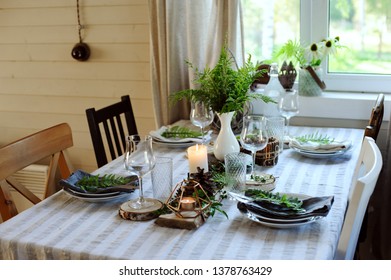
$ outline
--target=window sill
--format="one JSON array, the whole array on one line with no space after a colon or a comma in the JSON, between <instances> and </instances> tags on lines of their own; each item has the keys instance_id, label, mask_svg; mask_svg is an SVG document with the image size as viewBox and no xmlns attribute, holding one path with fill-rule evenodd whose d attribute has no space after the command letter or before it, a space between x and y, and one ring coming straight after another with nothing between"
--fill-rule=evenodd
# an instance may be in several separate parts
<instances>
[{"instance_id":1,"label":"window sill","mask_svg":"<svg viewBox=\"0 0 391 280\"><path fill-rule=\"evenodd\" d=\"M372 108L375 103L378 93L359 93L337 92L325 92L320 96L312 97L300 96L300 112L298 116L303 117L307 117L335 119L366 120L369 119ZM384 121L389 121L390 117L391 98L386 95L385 98L385 102Z\"/></svg>"}]
</instances>

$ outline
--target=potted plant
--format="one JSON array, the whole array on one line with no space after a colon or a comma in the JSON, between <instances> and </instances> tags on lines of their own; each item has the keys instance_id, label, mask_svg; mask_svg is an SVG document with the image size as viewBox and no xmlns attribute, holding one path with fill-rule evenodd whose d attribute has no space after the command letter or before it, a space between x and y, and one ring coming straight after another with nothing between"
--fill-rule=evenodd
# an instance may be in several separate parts
<instances>
[{"instance_id":1,"label":"potted plant","mask_svg":"<svg viewBox=\"0 0 391 280\"><path fill-rule=\"evenodd\" d=\"M330 54L335 54L338 48L344 47L339 43L339 36L331 39L326 39L316 43L304 47L297 41L289 40L279 49L274 53L273 58L276 59L281 59L285 61L291 61L294 65L299 67L299 94L306 96L316 96L321 95L322 91L327 87L322 80L322 70L320 67L325 58Z\"/></svg>"},{"instance_id":2,"label":"potted plant","mask_svg":"<svg viewBox=\"0 0 391 280\"><path fill-rule=\"evenodd\" d=\"M240 148L237 140L231 128L231 122L233 115L237 112L243 112L246 103L252 99L259 98L266 102L276 102L267 96L249 92L250 85L261 75L266 72L258 70L259 65L251 63L251 54L242 67L238 66L234 57L229 50L225 43L221 51L217 64L212 68L206 66L202 71L194 67L192 63L187 62L189 66L195 71L195 77L194 84L198 87L195 89L187 89L173 93L170 98L175 102L185 98L193 102L204 102L205 106L208 106L218 115L221 125L220 131L215 143L214 150L214 154L219 161L224 159L225 154L232 152L239 152Z\"/></svg>"}]
</instances>

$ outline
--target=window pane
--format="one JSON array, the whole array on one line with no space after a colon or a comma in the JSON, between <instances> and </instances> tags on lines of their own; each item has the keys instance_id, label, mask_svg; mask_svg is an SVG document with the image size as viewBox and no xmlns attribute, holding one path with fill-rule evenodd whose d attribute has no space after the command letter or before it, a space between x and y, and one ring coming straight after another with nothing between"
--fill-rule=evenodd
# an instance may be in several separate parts
<instances>
[{"instance_id":1,"label":"window pane","mask_svg":"<svg viewBox=\"0 0 391 280\"><path fill-rule=\"evenodd\" d=\"M294 40L300 38L300 0L242 0L245 43L244 41L246 55L251 54L253 61L262 61L270 58L274 49L279 47L285 43L290 39Z\"/></svg>"},{"instance_id":2,"label":"window pane","mask_svg":"<svg viewBox=\"0 0 391 280\"><path fill-rule=\"evenodd\" d=\"M341 44L345 45L348 49L339 53L335 56L329 56L329 72L342 73L391 74L391 0L330 0L330 19L329 34L332 36L339 36Z\"/></svg>"}]
</instances>

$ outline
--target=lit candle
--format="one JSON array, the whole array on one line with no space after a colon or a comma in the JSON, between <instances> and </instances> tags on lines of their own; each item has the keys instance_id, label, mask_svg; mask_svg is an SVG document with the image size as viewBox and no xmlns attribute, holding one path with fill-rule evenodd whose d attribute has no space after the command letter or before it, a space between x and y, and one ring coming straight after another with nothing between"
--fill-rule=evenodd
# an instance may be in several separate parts
<instances>
[{"instance_id":1,"label":"lit candle","mask_svg":"<svg viewBox=\"0 0 391 280\"><path fill-rule=\"evenodd\" d=\"M194 198L192 197L183 197L181 201L180 200L181 205L180 207L182 209L180 210L191 211L195 209L195 202L196 202Z\"/></svg>"},{"instance_id":2,"label":"lit candle","mask_svg":"<svg viewBox=\"0 0 391 280\"><path fill-rule=\"evenodd\" d=\"M189 147L187 151L188 155L189 165L189 172L192 173L197 173L197 167L199 167L205 171L203 172L208 172L208 164L207 151L207 147L203 145L198 145L197 143L197 145Z\"/></svg>"}]
</instances>

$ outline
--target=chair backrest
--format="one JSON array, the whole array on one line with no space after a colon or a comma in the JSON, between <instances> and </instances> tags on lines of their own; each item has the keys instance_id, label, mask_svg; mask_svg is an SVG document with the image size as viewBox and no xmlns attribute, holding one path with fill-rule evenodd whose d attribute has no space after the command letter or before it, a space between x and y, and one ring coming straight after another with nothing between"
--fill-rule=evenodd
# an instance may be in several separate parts
<instances>
[{"instance_id":1,"label":"chair backrest","mask_svg":"<svg viewBox=\"0 0 391 280\"><path fill-rule=\"evenodd\" d=\"M358 163L355 169L354 178L356 178L353 183L346 213L340 237L335 256L335 259L353 259L361 227L369 200L375 188L383 163L381 152L373 139L369 137L364 137Z\"/></svg>"},{"instance_id":2,"label":"chair backrest","mask_svg":"<svg viewBox=\"0 0 391 280\"><path fill-rule=\"evenodd\" d=\"M384 94L380 93L378 96L374 106L372 109L371 115L370 117L368 126L365 128L365 132L364 135L372 138L376 141L377 137L379 133L383 118L384 112Z\"/></svg>"},{"instance_id":3,"label":"chair backrest","mask_svg":"<svg viewBox=\"0 0 391 280\"><path fill-rule=\"evenodd\" d=\"M131 104L130 97L127 95L121 97L121 101L100 109L90 108L86 110L86 114L98 168L108 163L108 159L105 151L108 149L112 160L113 160L124 153L126 146L125 137L128 135L137 134L137 128ZM104 139L101 132L100 124L102 124L104 129L105 137ZM127 131L125 130L121 116L125 118Z\"/></svg>"},{"instance_id":4,"label":"chair backrest","mask_svg":"<svg viewBox=\"0 0 391 280\"><path fill-rule=\"evenodd\" d=\"M30 201L35 204L42 201L28 189L11 176L15 173L30 165L47 158L50 159L45 190L45 198L52 194L56 191L56 172L58 168L62 179L69 177L73 169L71 164L67 157L65 150L73 146L73 141L71 128L65 122L61 124L48 128L18 140L0 148L0 211L3 221L10 219L18 213L14 201L10 192L10 187L12 187Z\"/></svg>"}]
</instances>

